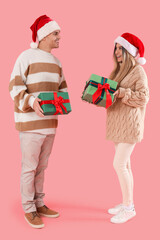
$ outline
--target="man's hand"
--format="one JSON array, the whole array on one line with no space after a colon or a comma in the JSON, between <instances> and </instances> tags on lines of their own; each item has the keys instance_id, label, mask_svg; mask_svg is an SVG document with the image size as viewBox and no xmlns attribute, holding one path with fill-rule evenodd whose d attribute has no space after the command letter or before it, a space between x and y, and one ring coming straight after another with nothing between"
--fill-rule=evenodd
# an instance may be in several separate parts
<instances>
[{"instance_id":1,"label":"man's hand","mask_svg":"<svg viewBox=\"0 0 160 240\"><path fill-rule=\"evenodd\" d=\"M39 102L41 102L41 99L37 98L36 98L33 104L33 108L36 113L39 117L44 117L43 111L41 107L40 106Z\"/></svg>"}]
</instances>

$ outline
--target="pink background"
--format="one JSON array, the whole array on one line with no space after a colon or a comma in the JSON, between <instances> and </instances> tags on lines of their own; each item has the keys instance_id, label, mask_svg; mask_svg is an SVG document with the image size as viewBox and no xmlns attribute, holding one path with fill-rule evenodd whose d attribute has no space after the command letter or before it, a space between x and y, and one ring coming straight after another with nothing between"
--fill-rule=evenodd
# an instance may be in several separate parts
<instances>
[{"instance_id":1,"label":"pink background","mask_svg":"<svg viewBox=\"0 0 160 240\"><path fill-rule=\"evenodd\" d=\"M11 1L5 0L1 9L1 82L1 172L1 215L0 219L1 233L5 239L15 238L20 239L68 239L72 240L87 239L125 239L158 239L158 234L160 206L159 181L160 162L158 149L159 145L159 105L157 110L158 97L160 87L159 80L159 10L158 1L153 0L149 2L136 0L131 2L127 0L113 1L100 0L96 2L84 0L78 1L71 0L63 1L46 0L42 2L35 0L22 1L18 0ZM14 128L13 103L9 94L8 87L10 76L15 60L21 52L28 48L31 41L31 32L29 28L35 19L42 14L46 14L57 21L61 28L61 37L60 48L52 52L61 60L67 82L73 111L67 116L59 117L59 126L49 165L45 177L45 204L60 212L60 219L43 219L46 226L43 230L35 230L28 226L24 219L19 188L21 164L21 153L18 133ZM81 95L86 81L92 72L107 77L113 68L112 54L114 45L114 39L118 36L127 31L139 36L144 43L147 62L144 68L148 76L150 92L150 99L146 111L144 140L136 146L132 156L132 165L135 183L134 196L137 215L132 221L121 225L110 224L110 216L106 213L108 208L121 201L121 194L117 177L112 167L114 154L114 148L113 143L105 140L105 126L106 116L105 109L93 106L81 101Z\"/></svg>"}]
</instances>

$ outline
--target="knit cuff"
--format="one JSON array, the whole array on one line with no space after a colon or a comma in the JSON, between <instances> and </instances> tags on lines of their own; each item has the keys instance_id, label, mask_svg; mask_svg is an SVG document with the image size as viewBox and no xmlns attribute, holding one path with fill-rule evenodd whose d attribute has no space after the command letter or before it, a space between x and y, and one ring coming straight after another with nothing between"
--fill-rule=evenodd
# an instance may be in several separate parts
<instances>
[{"instance_id":1,"label":"knit cuff","mask_svg":"<svg viewBox=\"0 0 160 240\"><path fill-rule=\"evenodd\" d=\"M32 95L29 99L28 103L31 108L33 109L33 104L36 98L33 96Z\"/></svg>"},{"instance_id":2,"label":"knit cuff","mask_svg":"<svg viewBox=\"0 0 160 240\"><path fill-rule=\"evenodd\" d=\"M123 88L120 87L118 90L119 90L118 98L123 98L125 95L125 90L127 89Z\"/></svg>"}]
</instances>

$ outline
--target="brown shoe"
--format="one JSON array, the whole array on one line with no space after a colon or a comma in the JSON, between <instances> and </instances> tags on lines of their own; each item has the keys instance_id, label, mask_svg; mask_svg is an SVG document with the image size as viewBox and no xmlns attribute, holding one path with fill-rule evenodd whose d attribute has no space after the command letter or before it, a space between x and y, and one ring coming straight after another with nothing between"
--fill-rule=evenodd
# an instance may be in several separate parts
<instances>
[{"instance_id":1,"label":"brown shoe","mask_svg":"<svg viewBox=\"0 0 160 240\"><path fill-rule=\"evenodd\" d=\"M50 217L54 218L59 217L59 213L55 211L50 209L46 206L44 204L44 206L37 208L37 211L41 216Z\"/></svg>"},{"instance_id":2,"label":"brown shoe","mask_svg":"<svg viewBox=\"0 0 160 240\"><path fill-rule=\"evenodd\" d=\"M25 217L24 215L26 222L27 220L28 224L34 228L43 228L44 226L44 224L41 218L40 219L40 215L35 211L36 212L25 213Z\"/></svg>"}]
</instances>

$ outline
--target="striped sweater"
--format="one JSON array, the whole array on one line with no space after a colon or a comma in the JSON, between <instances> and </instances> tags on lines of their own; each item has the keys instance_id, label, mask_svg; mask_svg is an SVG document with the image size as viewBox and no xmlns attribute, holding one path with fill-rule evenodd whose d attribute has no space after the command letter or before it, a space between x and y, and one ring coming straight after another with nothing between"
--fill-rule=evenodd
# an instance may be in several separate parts
<instances>
[{"instance_id":1,"label":"striped sweater","mask_svg":"<svg viewBox=\"0 0 160 240\"><path fill-rule=\"evenodd\" d=\"M62 71L62 67L60 61L50 53L49 53L38 48L36 49L29 49L21 53L17 59L12 72L9 85L9 89L11 97L14 101L14 112L15 126L18 131L33 132L44 134L55 134L58 123L58 116L54 115L41 117L38 116L33 109L33 104L35 99L40 93L44 92L48 92L67 91L67 85Z\"/></svg>"}]
</instances>

